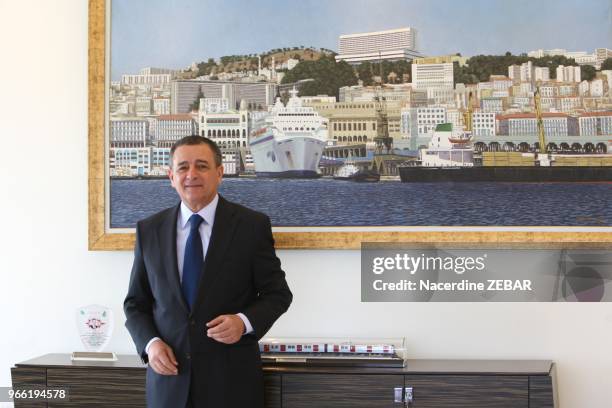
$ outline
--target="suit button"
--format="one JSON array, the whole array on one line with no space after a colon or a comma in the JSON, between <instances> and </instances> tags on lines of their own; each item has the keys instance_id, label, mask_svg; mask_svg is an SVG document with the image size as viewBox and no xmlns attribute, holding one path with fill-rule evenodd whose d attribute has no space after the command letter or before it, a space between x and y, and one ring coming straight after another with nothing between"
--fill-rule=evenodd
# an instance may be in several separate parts
<instances>
[{"instance_id":1,"label":"suit button","mask_svg":"<svg viewBox=\"0 0 612 408\"><path fill-rule=\"evenodd\" d=\"M189 360L191 359L191 354L190 353L186 353L186 359Z\"/></svg>"}]
</instances>

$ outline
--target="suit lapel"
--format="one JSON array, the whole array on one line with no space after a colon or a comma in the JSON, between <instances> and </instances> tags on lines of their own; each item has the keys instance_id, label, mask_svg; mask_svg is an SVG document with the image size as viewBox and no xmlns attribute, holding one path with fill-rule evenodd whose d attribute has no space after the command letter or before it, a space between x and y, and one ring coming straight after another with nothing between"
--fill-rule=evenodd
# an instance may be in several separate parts
<instances>
[{"instance_id":1,"label":"suit lapel","mask_svg":"<svg viewBox=\"0 0 612 408\"><path fill-rule=\"evenodd\" d=\"M212 294L211 290L216 280L222 272L220 268L224 254L226 253L234 233L237 221L233 205L226 200L220 195L217 207L211 236L204 263L203 274L199 282L198 293L196 300L195 310L200 303Z\"/></svg>"},{"instance_id":2,"label":"suit lapel","mask_svg":"<svg viewBox=\"0 0 612 408\"><path fill-rule=\"evenodd\" d=\"M178 206L168 213L158 230L158 240L160 244L160 255L162 258L162 263L170 285L170 290L173 291L175 296L179 298L182 306L187 314L189 310L183 296L177 262L177 224L178 214L180 210L180 202Z\"/></svg>"}]
</instances>

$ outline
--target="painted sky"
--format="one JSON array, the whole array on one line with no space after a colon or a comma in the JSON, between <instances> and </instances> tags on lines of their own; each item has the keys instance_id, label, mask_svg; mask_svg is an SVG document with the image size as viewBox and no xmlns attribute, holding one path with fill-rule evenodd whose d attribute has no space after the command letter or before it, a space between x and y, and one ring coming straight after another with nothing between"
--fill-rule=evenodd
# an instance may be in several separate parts
<instances>
[{"instance_id":1,"label":"painted sky","mask_svg":"<svg viewBox=\"0 0 612 408\"><path fill-rule=\"evenodd\" d=\"M136 73L143 67L183 68L194 62L225 55L258 53L277 48L300 46L313 46L338 50L338 35L398 28L409 26L418 29L419 50L426 55L439 55L459 52L466 56L482 54L502 54L508 51L517 54L537 49L565 48L569 51L592 51L599 47L612 48L612 0L329 0L255 0L225 0L221 1L197 0L112 0L111 29L111 67L113 80L118 80L123 73Z\"/></svg>"}]
</instances>

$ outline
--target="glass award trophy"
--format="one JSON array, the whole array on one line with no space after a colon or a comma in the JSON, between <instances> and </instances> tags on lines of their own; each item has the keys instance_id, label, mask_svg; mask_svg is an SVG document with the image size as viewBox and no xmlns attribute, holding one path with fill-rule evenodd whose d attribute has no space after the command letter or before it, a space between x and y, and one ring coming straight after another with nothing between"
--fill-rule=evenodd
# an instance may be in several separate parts
<instances>
[{"instance_id":1,"label":"glass award trophy","mask_svg":"<svg viewBox=\"0 0 612 408\"><path fill-rule=\"evenodd\" d=\"M77 309L76 314L76 322L78 331L81 341L85 348L86 352L72 352L72 360L99 361L117 361L116 354L102 351L108 344L111 338L114 325L113 313L111 309L98 305L88 305Z\"/></svg>"}]
</instances>

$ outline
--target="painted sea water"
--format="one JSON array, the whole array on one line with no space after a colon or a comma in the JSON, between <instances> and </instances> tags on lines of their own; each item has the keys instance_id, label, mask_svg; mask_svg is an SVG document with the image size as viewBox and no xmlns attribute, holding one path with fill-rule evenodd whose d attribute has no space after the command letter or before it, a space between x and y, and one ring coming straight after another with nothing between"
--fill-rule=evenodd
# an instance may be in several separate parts
<instances>
[{"instance_id":1,"label":"painted sea water","mask_svg":"<svg viewBox=\"0 0 612 408\"><path fill-rule=\"evenodd\" d=\"M612 183L403 183L395 181L382 181L378 183L357 183L324 178L316 179L285 179L229 178L224 179L219 192L227 199L267 214L271 218L273 226L608 226L612 225ZM111 228L133 228L137 221L178 203L178 196L167 180L112 179L110 188Z\"/></svg>"}]
</instances>

